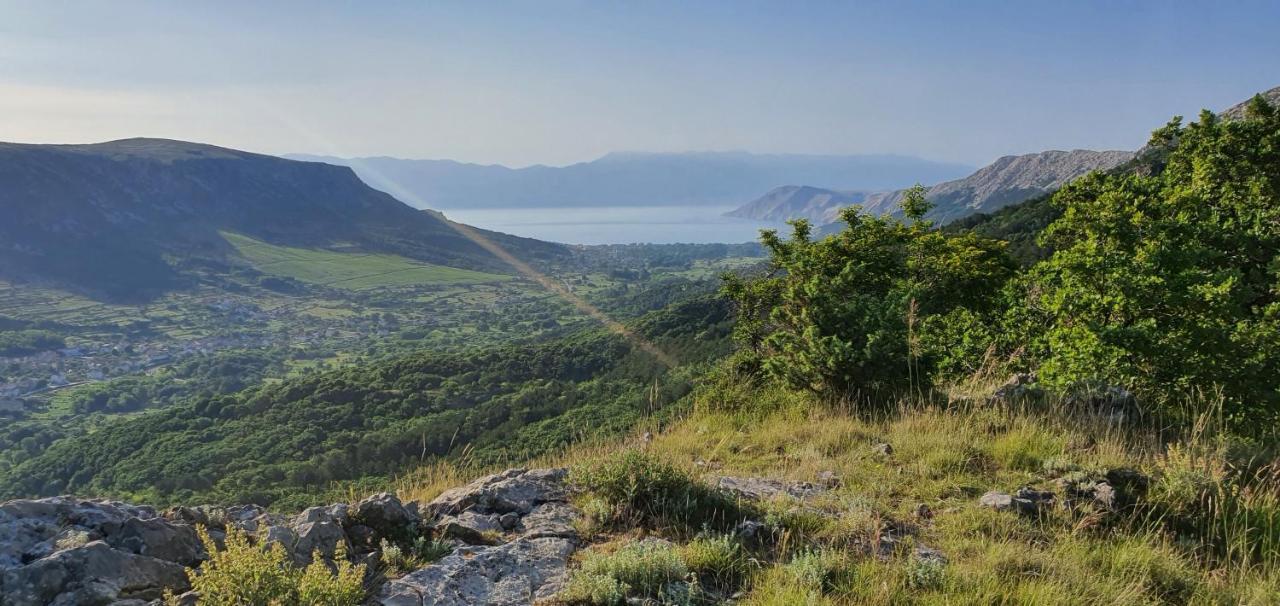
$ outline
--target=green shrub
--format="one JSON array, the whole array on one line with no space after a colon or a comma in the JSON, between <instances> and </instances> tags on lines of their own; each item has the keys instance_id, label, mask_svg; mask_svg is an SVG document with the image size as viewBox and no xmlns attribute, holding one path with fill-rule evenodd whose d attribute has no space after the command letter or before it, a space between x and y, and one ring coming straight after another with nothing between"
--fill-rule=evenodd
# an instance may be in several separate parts
<instances>
[{"instance_id":1,"label":"green shrub","mask_svg":"<svg viewBox=\"0 0 1280 606\"><path fill-rule=\"evenodd\" d=\"M762 242L770 254L772 273L749 281L726 275L725 293L739 308L735 336L744 349L736 366L747 371L755 368L787 385L834 396L868 395L913 384L923 386L947 348L928 352L921 330L936 316L944 316L963 308L979 314L994 310L993 297L1013 273L1013 262L1003 253L1003 243L969 234L947 236L922 218L930 207L920 186L906 194L901 206L908 222L862 214L855 204L840 214L846 229L835 235L813 241L808 221L794 220L792 237L786 241L771 230L762 233ZM944 324L947 328L976 322L975 316L956 315Z\"/></svg>"},{"instance_id":2,"label":"green shrub","mask_svg":"<svg viewBox=\"0 0 1280 606\"><path fill-rule=\"evenodd\" d=\"M740 544L730 534L697 538L681 548L681 555L688 569L704 582L722 588L734 588L741 584L750 572L750 563Z\"/></svg>"},{"instance_id":3,"label":"green shrub","mask_svg":"<svg viewBox=\"0 0 1280 606\"><path fill-rule=\"evenodd\" d=\"M658 458L640 451L634 450L574 470L573 481L604 501L611 512L611 522L627 527L638 524L652 528L664 528L691 534L703 528L728 530L744 517L742 508L732 499L695 479L688 473Z\"/></svg>"},{"instance_id":4,"label":"green shrub","mask_svg":"<svg viewBox=\"0 0 1280 606\"><path fill-rule=\"evenodd\" d=\"M187 571L194 591L199 592L201 605L214 606L236 606L263 604L333 606L354 606L364 601L365 593L363 585L364 566L351 564L346 558L345 546L340 542L335 553L336 571L332 572L317 550L312 563L303 570L293 566L280 542L261 547L252 545L247 535L233 526L227 528L224 550L219 550L203 526L197 528L199 538L209 552L209 559L196 570Z\"/></svg>"},{"instance_id":5,"label":"green shrub","mask_svg":"<svg viewBox=\"0 0 1280 606\"><path fill-rule=\"evenodd\" d=\"M628 597L659 598L676 594L688 596L688 590L677 586L686 585L689 570L678 547L664 541L648 540L628 544L611 553L588 552L579 569L574 571L559 598L565 603L600 605L620 604Z\"/></svg>"}]
</instances>

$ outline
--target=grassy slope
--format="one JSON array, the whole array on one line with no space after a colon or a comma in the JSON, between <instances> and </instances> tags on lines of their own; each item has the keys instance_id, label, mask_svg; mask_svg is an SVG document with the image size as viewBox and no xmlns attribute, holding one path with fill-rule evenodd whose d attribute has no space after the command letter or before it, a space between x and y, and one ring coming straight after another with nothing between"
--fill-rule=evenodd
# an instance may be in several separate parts
<instances>
[{"instance_id":1,"label":"grassy slope","mask_svg":"<svg viewBox=\"0 0 1280 606\"><path fill-rule=\"evenodd\" d=\"M269 275L292 278L308 283L354 290L359 290L379 287L427 284L468 284L503 281L511 278L507 276L429 264L390 254L346 253L324 250L296 248L269 244L239 234L223 233L223 237L258 270Z\"/></svg>"},{"instance_id":2,"label":"grassy slope","mask_svg":"<svg viewBox=\"0 0 1280 606\"><path fill-rule=\"evenodd\" d=\"M746 569L744 604L1238 604L1280 604L1280 502L1274 481L1257 481L1229 502L1248 516L1209 511L1197 498L1223 490L1230 467L1224 444L1204 433L1168 440L1153 427L1116 427L1100 417L1080 416L1051 403L1019 408L914 403L871 417L824 406L806 396L769 389L744 388L736 393L705 389L697 398L697 411L655 433L649 444L637 434L625 441L584 445L531 464L587 467L639 448L697 478L709 473L816 482L820 471L836 472L844 485L804 505L784 501L765 505L788 529L778 541L737 564ZM1054 489L1053 479L1071 469L1088 470L1134 468L1154 477L1144 508L1101 516L1055 509L1037 519L979 507L978 496L993 489L1011 492L1024 485ZM600 559L651 532L675 539L690 554L690 528L596 529L592 546L578 557L580 562ZM402 479L401 495L425 500L470 476L439 464ZM949 563L932 571L911 556L910 545L916 542L942 550ZM893 528L911 536L888 557L864 555ZM1212 540L1175 520L1177 508L1191 502L1198 520L1217 535ZM885 441L894 447L892 456L878 455L872 447ZM761 413L734 412L747 402ZM930 511L924 518L917 512L922 503ZM579 503L591 512L590 495Z\"/></svg>"}]
</instances>

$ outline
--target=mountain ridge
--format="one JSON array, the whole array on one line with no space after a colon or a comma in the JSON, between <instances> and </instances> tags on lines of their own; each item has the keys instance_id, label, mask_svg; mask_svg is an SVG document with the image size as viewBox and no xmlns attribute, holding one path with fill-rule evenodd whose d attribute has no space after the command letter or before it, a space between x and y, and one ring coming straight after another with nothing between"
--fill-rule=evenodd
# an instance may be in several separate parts
<instances>
[{"instance_id":1,"label":"mountain ridge","mask_svg":"<svg viewBox=\"0 0 1280 606\"><path fill-rule=\"evenodd\" d=\"M1067 182L1090 171L1110 169L1131 159L1135 153L1115 150L1097 151L1076 149L1071 151L1051 150L1030 154L1004 156L963 178L935 184L927 189L926 197L936 205L928 216L937 221L946 222L979 212L990 212L1057 189ZM769 191L763 196L725 214L736 217L772 221L783 221L794 218L804 218L821 225L838 221L840 208L855 204L875 215L894 215L905 191L839 191L803 186L785 186Z\"/></svg>"},{"instance_id":2,"label":"mountain ridge","mask_svg":"<svg viewBox=\"0 0 1280 606\"><path fill-rule=\"evenodd\" d=\"M968 174L972 167L894 155L854 155L755 154L747 152L614 152L593 160L562 166L537 165L519 168L463 163L451 160L412 160L384 157L348 158L294 154L283 157L351 166L369 185L397 196L418 207L442 209L527 207L648 206L692 204L731 205L756 192L785 183L802 181L837 188L868 189L892 189L922 180L943 180Z\"/></svg>"}]
</instances>

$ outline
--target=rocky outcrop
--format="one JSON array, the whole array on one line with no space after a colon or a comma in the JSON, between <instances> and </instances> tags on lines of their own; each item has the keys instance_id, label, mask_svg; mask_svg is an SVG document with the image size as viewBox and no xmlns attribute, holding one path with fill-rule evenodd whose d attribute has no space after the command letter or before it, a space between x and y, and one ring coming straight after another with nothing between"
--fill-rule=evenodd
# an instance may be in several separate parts
<instances>
[{"instance_id":1,"label":"rocky outcrop","mask_svg":"<svg viewBox=\"0 0 1280 606\"><path fill-rule=\"evenodd\" d=\"M437 536L461 542L452 554L433 564L385 584L373 603L389 606L436 606L473 604L526 605L555 594L566 577L569 559L580 543L574 524L582 516L570 503L565 469L513 469L479 479L466 486L447 491L422 508L428 518L422 523Z\"/></svg>"},{"instance_id":2,"label":"rocky outcrop","mask_svg":"<svg viewBox=\"0 0 1280 606\"><path fill-rule=\"evenodd\" d=\"M104 604L119 600L158 598L166 587L183 592L189 585L183 566L198 563L207 555L197 540L192 525L161 518L154 509L115 502L77 500L66 496L34 500L15 500L0 505L0 594L4 595L4 604Z\"/></svg>"},{"instance_id":3,"label":"rocky outcrop","mask_svg":"<svg viewBox=\"0 0 1280 606\"><path fill-rule=\"evenodd\" d=\"M577 547L575 541L559 538L522 538L497 546L465 546L436 563L386 584L374 603L389 606L467 606L477 604L496 606L524 606L552 596L560 589L565 578L570 557Z\"/></svg>"},{"instance_id":4,"label":"rocky outcrop","mask_svg":"<svg viewBox=\"0 0 1280 606\"><path fill-rule=\"evenodd\" d=\"M183 592L190 586L183 566L173 562L119 551L102 541L94 541L85 545L59 551L21 567L4 571L2 588L5 604L12 606L35 606L48 605L61 606L109 604L125 600L151 600L160 598L166 588Z\"/></svg>"}]
</instances>

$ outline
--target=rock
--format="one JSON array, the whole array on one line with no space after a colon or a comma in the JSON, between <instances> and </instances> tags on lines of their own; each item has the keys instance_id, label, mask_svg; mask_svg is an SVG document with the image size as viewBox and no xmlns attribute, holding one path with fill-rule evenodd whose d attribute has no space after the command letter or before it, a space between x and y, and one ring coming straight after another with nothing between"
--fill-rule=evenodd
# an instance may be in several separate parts
<instances>
[{"instance_id":1,"label":"rock","mask_svg":"<svg viewBox=\"0 0 1280 606\"><path fill-rule=\"evenodd\" d=\"M472 545L482 545L494 543L490 535L501 533L503 528L500 522L500 516L493 514L482 514L471 511L463 511L456 515L445 516L435 523L434 528L438 537L458 540Z\"/></svg>"},{"instance_id":2,"label":"rock","mask_svg":"<svg viewBox=\"0 0 1280 606\"><path fill-rule=\"evenodd\" d=\"M496 546L463 547L436 563L385 584L371 603L386 606L467 606L481 604L492 606L526 606L538 600L545 600L559 591L565 578L569 559L575 548L573 541L559 538L524 538Z\"/></svg>"},{"instance_id":3,"label":"rock","mask_svg":"<svg viewBox=\"0 0 1280 606\"><path fill-rule=\"evenodd\" d=\"M822 486L828 489L832 489L839 488L842 484L842 479L835 472L829 471L820 471L817 475L817 483Z\"/></svg>"},{"instance_id":4,"label":"rock","mask_svg":"<svg viewBox=\"0 0 1280 606\"><path fill-rule=\"evenodd\" d=\"M517 468L481 478L465 486L446 491L426 506L427 513L432 517L450 516L469 509L482 513L516 513L523 516L542 503L567 500L568 492L565 482L568 470L563 468L526 470Z\"/></svg>"},{"instance_id":5,"label":"rock","mask_svg":"<svg viewBox=\"0 0 1280 606\"><path fill-rule=\"evenodd\" d=\"M773 479L765 478L721 476L713 478L715 486L721 490L738 497L757 501L772 500L782 496L798 499L807 499L825 492L826 488L806 482L800 482L788 483Z\"/></svg>"},{"instance_id":6,"label":"rock","mask_svg":"<svg viewBox=\"0 0 1280 606\"><path fill-rule=\"evenodd\" d=\"M562 538L576 541L579 537L574 524L581 516L580 512L572 506L563 502L548 502L538 506L520 520L520 525L523 529L523 538Z\"/></svg>"},{"instance_id":7,"label":"rock","mask_svg":"<svg viewBox=\"0 0 1280 606\"><path fill-rule=\"evenodd\" d=\"M734 536L747 546L759 546L763 541L768 531L767 527L764 523L753 520L743 520L736 525L733 532Z\"/></svg>"},{"instance_id":8,"label":"rock","mask_svg":"<svg viewBox=\"0 0 1280 606\"><path fill-rule=\"evenodd\" d=\"M1036 387L1037 379L1035 373L1018 373L1010 377L1006 382L996 389L988 399L988 403L1012 403L1021 401L1040 394L1040 389Z\"/></svg>"},{"instance_id":9,"label":"rock","mask_svg":"<svg viewBox=\"0 0 1280 606\"><path fill-rule=\"evenodd\" d=\"M405 507L397 497L388 493L380 493L369 497L357 503L350 515L352 521L369 527L378 535L384 537L393 537L405 534L418 524L420 519L415 510Z\"/></svg>"},{"instance_id":10,"label":"rock","mask_svg":"<svg viewBox=\"0 0 1280 606\"><path fill-rule=\"evenodd\" d=\"M893 447L888 443L880 443L872 446L872 452L880 456L887 457L893 455L894 451Z\"/></svg>"},{"instance_id":11,"label":"rock","mask_svg":"<svg viewBox=\"0 0 1280 606\"><path fill-rule=\"evenodd\" d=\"M919 503L914 511L915 516L920 519L925 520L931 519L934 517L934 513L928 505L924 503Z\"/></svg>"},{"instance_id":12,"label":"rock","mask_svg":"<svg viewBox=\"0 0 1280 606\"><path fill-rule=\"evenodd\" d=\"M1053 493L1045 491L1039 491L1028 488L1021 488L1013 495L998 491L989 491L980 497L979 505L1000 511L1013 510L1022 514L1032 514L1039 513L1044 507L1053 503L1054 499Z\"/></svg>"},{"instance_id":13,"label":"rock","mask_svg":"<svg viewBox=\"0 0 1280 606\"><path fill-rule=\"evenodd\" d=\"M166 587L180 593L190 588L184 567L175 563L113 549L104 541L94 541L84 546L60 551L21 567L6 570L3 574L4 602L7 606L36 606L48 604L80 605L107 604L119 600L136 599L151 600L160 598Z\"/></svg>"},{"instance_id":14,"label":"rock","mask_svg":"<svg viewBox=\"0 0 1280 606\"><path fill-rule=\"evenodd\" d=\"M111 534L106 540L113 548L131 553L148 556L188 566L192 566L207 558L207 553L200 543L194 528L188 525L173 524L162 518L153 518L147 519L131 518L125 522L117 532Z\"/></svg>"},{"instance_id":15,"label":"rock","mask_svg":"<svg viewBox=\"0 0 1280 606\"><path fill-rule=\"evenodd\" d=\"M291 545L286 545L289 549L295 563L302 565L310 564L313 560L313 554L318 550L322 558L333 561L338 544L343 544L350 551L346 535L342 528L336 521L329 519L304 522L293 527L292 531L296 538Z\"/></svg>"},{"instance_id":16,"label":"rock","mask_svg":"<svg viewBox=\"0 0 1280 606\"><path fill-rule=\"evenodd\" d=\"M520 516L513 512L503 513L499 518L499 525L505 530L509 531L515 529L520 522Z\"/></svg>"},{"instance_id":17,"label":"rock","mask_svg":"<svg viewBox=\"0 0 1280 606\"><path fill-rule=\"evenodd\" d=\"M197 606L200 593L192 590L176 596L176 603L172 606Z\"/></svg>"},{"instance_id":18,"label":"rock","mask_svg":"<svg viewBox=\"0 0 1280 606\"><path fill-rule=\"evenodd\" d=\"M939 564L946 564L948 561L947 557L940 551L927 545L918 545L913 552L913 558L919 561L933 562Z\"/></svg>"},{"instance_id":19,"label":"rock","mask_svg":"<svg viewBox=\"0 0 1280 606\"><path fill-rule=\"evenodd\" d=\"M374 543L376 537L374 531L367 526L356 524L345 529L350 543L358 550L368 550L377 546Z\"/></svg>"}]
</instances>

